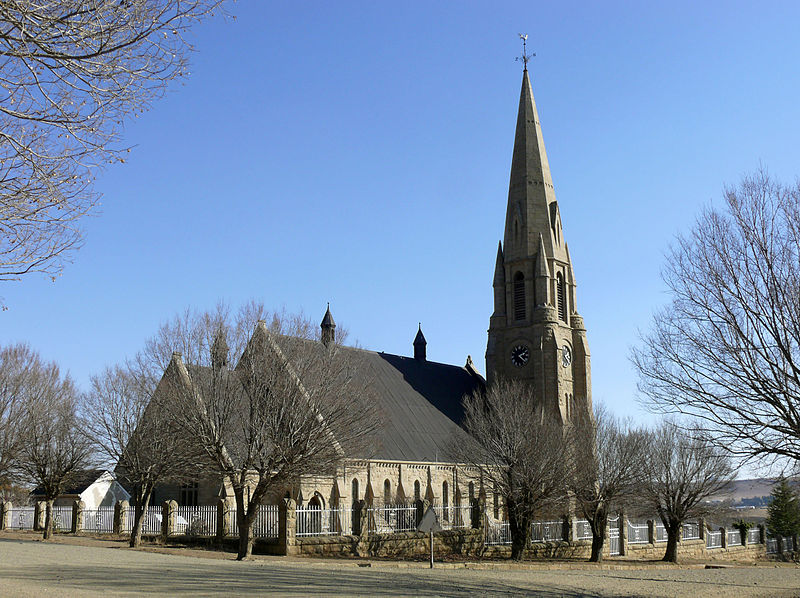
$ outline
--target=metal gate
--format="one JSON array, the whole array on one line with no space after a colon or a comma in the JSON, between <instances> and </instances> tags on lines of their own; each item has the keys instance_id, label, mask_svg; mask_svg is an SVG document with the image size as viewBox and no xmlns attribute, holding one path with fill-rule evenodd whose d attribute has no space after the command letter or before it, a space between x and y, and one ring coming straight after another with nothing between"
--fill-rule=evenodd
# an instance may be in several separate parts
<instances>
[{"instance_id":1,"label":"metal gate","mask_svg":"<svg viewBox=\"0 0 800 598\"><path fill-rule=\"evenodd\" d=\"M615 519L609 519L608 524L609 553L611 557L620 555L620 539L619 518Z\"/></svg>"}]
</instances>

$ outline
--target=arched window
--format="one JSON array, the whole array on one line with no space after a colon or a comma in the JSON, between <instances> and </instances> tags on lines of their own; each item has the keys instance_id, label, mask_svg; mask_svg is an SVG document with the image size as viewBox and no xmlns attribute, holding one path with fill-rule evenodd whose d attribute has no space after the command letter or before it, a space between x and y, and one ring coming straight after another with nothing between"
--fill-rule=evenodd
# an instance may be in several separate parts
<instances>
[{"instance_id":1,"label":"arched window","mask_svg":"<svg viewBox=\"0 0 800 598\"><path fill-rule=\"evenodd\" d=\"M495 520L499 519L500 512L499 505L499 494L498 490L497 485L494 485L493 490L493 515Z\"/></svg>"},{"instance_id":2,"label":"arched window","mask_svg":"<svg viewBox=\"0 0 800 598\"><path fill-rule=\"evenodd\" d=\"M387 505L391 504L391 483L387 478L384 482L384 504Z\"/></svg>"},{"instance_id":3,"label":"arched window","mask_svg":"<svg viewBox=\"0 0 800 598\"><path fill-rule=\"evenodd\" d=\"M358 480L354 478L352 481L352 499L354 503L358 501L359 499L359 485Z\"/></svg>"},{"instance_id":4,"label":"arched window","mask_svg":"<svg viewBox=\"0 0 800 598\"><path fill-rule=\"evenodd\" d=\"M443 514L443 518L445 521L449 520L449 512L448 514L449 506L449 499L448 484L445 480L442 485L442 498Z\"/></svg>"},{"instance_id":5,"label":"arched window","mask_svg":"<svg viewBox=\"0 0 800 598\"><path fill-rule=\"evenodd\" d=\"M421 499L421 486L419 481L417 479L414 484L414 500L416 501L420 501Z\"/></svg>"},{"instance_id":6,"label":"arched window","mask_svg":"<svg viewBox=\"0 0 800 598\"><path fill-rule=\"evenodd\" d=\"M558 316L561 320L566 322L566 300L565 295L564 280L562 274L558 272L556 281L557 283L557 300Z\"/></svg>"},{"instance_id":7,"label":"arched window","mask_svg":"<svg viewBox=\"0 0 800 598\"><path fill-rule=\"evenodd\" d=\"M474 490L474 482L469 482L468 487L468 491L470 502L474 501L475 497Z\"/></svg>"},{"instance_id":8,"label":"arched window","mask_svg":"<svg viewBox=\"0 0 800 598\"><path fill-rule=\"evenodd\" d=\"M513 283L513 294L514 316L514 320L524 320L526 315L525 298L525 280L524 276L521 272L517 272L514 276Z\"/></svg>"}]
</instances>

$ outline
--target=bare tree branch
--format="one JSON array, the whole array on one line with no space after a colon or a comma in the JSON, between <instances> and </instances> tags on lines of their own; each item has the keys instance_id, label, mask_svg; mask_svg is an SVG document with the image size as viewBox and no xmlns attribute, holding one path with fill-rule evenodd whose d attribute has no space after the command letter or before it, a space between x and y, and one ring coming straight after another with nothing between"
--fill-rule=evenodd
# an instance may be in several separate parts
<instances>
[{"instance_id":1,"label":"bare tree branch","mask_svg":"<svg viewBox=\"0 0 800 598\"><path fill-rule=\"evenodd\" d=\"M122 126L126 119L139 116L165 92L170 81L187 76L188 55L192 48L187 36L191 26L220 8L221 0L1 0L0 5L0 281L16 280L33 271L56 276L81 244L80 220L94 210L99 198L93 184L97 171L105 164L123 161L127 149L120 145Z\"/></svg>"}]
</instances>

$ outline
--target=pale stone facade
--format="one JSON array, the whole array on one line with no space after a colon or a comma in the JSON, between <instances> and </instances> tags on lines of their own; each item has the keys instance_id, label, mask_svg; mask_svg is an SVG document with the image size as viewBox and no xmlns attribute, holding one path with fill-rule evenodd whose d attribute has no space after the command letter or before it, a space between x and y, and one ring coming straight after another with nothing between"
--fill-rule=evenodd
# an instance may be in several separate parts
<instances>
[{"instance_id":1,"label":"pale stone facade","mask_svg":"<svg viewBox=\"0 0 800 598\"><path fill-rule=\"evenodd\" d=\"M499 377L528 380L543 398L545 409L562 423L568 421L577 409L591 411L590 356L584 323L576 308L576 284L568 247L565 240L539 121L527 70L523 76L509 187L504 239L498 247L494 280L494 312L490 319L486 357L488 383Z\"/></svg>"}]
</instances>

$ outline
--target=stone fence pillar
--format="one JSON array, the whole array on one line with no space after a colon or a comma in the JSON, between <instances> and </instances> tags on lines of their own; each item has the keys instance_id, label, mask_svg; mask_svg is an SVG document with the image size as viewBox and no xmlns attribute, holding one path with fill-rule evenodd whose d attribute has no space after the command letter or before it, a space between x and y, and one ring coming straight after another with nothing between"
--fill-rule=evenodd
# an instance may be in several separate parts
<instances>
[{"instance_id":1,"label":"stone fence pillar","mask_svg":"<svg viewBox=\"0 0 800 598\"><path fill-rule=\"evenodd\" d=\"M5 502L0 503L0 530L10 529L11 524L11 512L13 507L12 503L8 501L3 501Z\"/></svg>"},{"instance_id":2,"label":"stone fence pillar","mask_svg":"<svg viewBox=\"0 0 800 598\"><path fill-rule=\"evenodd\" d=\"M625 556L629 554L628 543L628 519L627 515L624 511L620 511L618 520L619 530L619 535L620 555Z\"/></svg>"},{"instance_id":3,"label":"stone fence pillar","mask_svg":"<svg viewBox=\"0 0 800 598\"><path fill-rule=\"evenodd\" d=\"M178 506L175 500L164 501L162 508L162 526L161 533L163 541L166 541L168 537L174 533L176 520L177 508Z\"/></svg>"},{"instance_id":4,"label":"stone fence pillar","mask_svg":"<svg viewBox=\"0 0 800 598\"><path fill-rule=\"evenodd\" d=\"M114 507L113 533L119 535L124 534L127 527L127 523L129 506L129 502L125 500L117 502Z\"/></svg>"},{"instance_id":5,"label":"stone fence pillar","mask_svg":"<svg viewBox=\"0 0 800 598\"><path fill-rule=\"evenodd\" d=\"M46 501L36 501L34 508L34 514L33 529L39 531L43 530L45 526L46 512Z\"/></svg>"},{"instance_id":6,"label":"stone fence pillar","mask_svg":"<svg viewBox=\"0 0 800 598\"><path fill-rule=\"evenodd\" d=\"M759 533L759 543L762 544L766 544L766 528L764 524L760 524L758 525Z\"/></svg>"},{"instance_id":7,"label":"stone fence pillar","mask_svg":"<svg viewBox=\"0 0 800 598\"><path fill-rule=\"evenodd\" d=\"M722 527L718 530L721 532L721 544L723 549L727 549L728 545L727 535L727 531L726 528Z\"/></svg>"},{"instance_id":8,"label":"stone fence pillar","mask_svg":"<svg viewBox=\"0 0 800 598\"><path fill-rule=\"evenodd\" d=\"M72 526L71 533L80 533L83 529L83 524L85 507L85 503L80 500L76 500L73 504L73 513Z\"/></svg>"},{"instance_id":9,"label":"stone fence pillar","mask_svg":"<svg viewBox=\"0 0 800 598\"><path fill-rule=\"evenodd\" d=\"M486 505L485 500L479 500L476 504L475 512L474 516L475 520L473 525L476 529L485 530L486 526Z\"/></svg>"},{"instance_id":10,"label":"stone fence pillar","mask_svg":"<svg viewBox=\"0 0 800 598\"><path fill-rule=\"evenodd\" d=\"M575 524L573 519L568 513L562 517L562 528L561 539L568 542L572 543L576 537L575 530Z\"/></svg>"},{"instance_id":11,"label":"stone fence pillar","mask_svg":"<svg viewBox=\"0 0 800 598\"><path fill-rule=\"evenodd\" d=\"M235 510L235 505L232 506L230 499L219 498L217 502L217 540L221 542L228 536L232 536L234 531L231 524L232 518L228 515L232 509Z\"/></svg>"},{"instance_id":12,"label":"stone fence pillar","mask_svg":"<svg viewBox=\"0 0 800 598\"><path fill-rule=\"evenodd\" d=\"M707 529L706 525L707 525L705 518L701 518L698 520L699 530L699 539L704 541L704 545L707 538Z\"/></svg>"},{"instance_id":13,"label":"stone fence pillar","mask_svg":"<svg viewBox=\"0 0 800 598\"><path fill-rule=\"evenodd\" d=\"M369 555L369 517L368 506L365 501L359 501L358 506L358 517L360 521L360 526L355 551L357 556L361 557L365 557Z\"/></svg>"},{"instance_id":14,"label":"stone fence pillar","mask_svg":"<svg viewBox=\"0 0 800 598\"><path fill-rule=\"evenodd\" d=\"M279 543L283 554L288 556L297 554L298 550L296 539L296 502L290 498L286 498L279 506Z\"/></svg>"}]
</instances>

